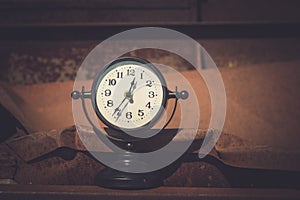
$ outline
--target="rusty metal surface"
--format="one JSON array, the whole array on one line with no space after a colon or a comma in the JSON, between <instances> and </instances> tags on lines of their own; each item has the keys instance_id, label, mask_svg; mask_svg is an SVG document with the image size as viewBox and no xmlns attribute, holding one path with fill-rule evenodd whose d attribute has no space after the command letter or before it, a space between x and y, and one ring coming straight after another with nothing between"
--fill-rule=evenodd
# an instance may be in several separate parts
<instances>
[{"instance_id":1,"label":"rusty metal surface","mask_svg":"<svg viewBox=\"0 0 300 200\"><path fill-rule=\"evenodd\" d=\"M212 164L204 162L193 162L187 163L183 162L180 166L171 176L164 180L164 185L166 186L181 187L211 187L220 188L231 187L231 185L225 176L222 171Z\"/></svg>"},{"instance_id":2,"label":"rusty metal surface","mask_svg":"<svg viewBox=\"0 0 300 200\"><path fill-rule=\"evenodd\" d=\"M197 153L204 137L207 132L199 130L194 142L188 151L188 154L182 159L178 169L171 172L166 172L165 186L200 187L264 187L299 188L300 185L297 180L300 176L300 171L298 167L296 158L300 155L288 154L276 154L254 145L249 142L235 136L223 133L215 148L205 159L200 160ZM0 179L5 180L9 179L21 184L51 184L94 185L94 178L104 167L89 154L84 147L79 138L74 127L71 127L62 131L41 132L9 140L0 145L1 152L0 157ZM189 131L185 131L184 138L177 138L176 142L183 140L191 139ZM86 137L90 137L92 133L87 130ZM286 155L290 156L290 160L285 161ZM147 144L139 144L147 148ZM257 170L261 167L264 170Z\"/></svg>"},{"instance_id":3,"label":"rusty metal surface","mask_svg":"<svg viewBox=\"0 0 300 200\"><path fill-rule=\"evenodd\" d=\"M51 152L61 147L67 147L78 150L85 150L77 136L75 127L71 127L63 130L53 130L46 132L39 132L21 137L12 139L5 142L6 145L8 146L25 161L30 161Z\"/></svg>"},{"instance_id":4,"label":"rusty metal surface","mask_svg":"<svg viewBox=\"0 0 300 200\"><path fill-rule=\"evenodd\" d=\"M218 159L224 163L231 166L247 168L281 170L300 171L300 152L296 151L285 151L279 148L273 148L254 144L237 136L225 133L222 134L217 143L214 150L209 154ZM40 132L10 140L4 143L12 150L23 160L27 162L38 158L59 148L66 147L78 151L86 151L86 150L77 134L75 127L71 127L64 130L54 130L47 132ZM177 138L177 142L184 140L195 139L189 152L198 152L199 148L201 147L202 141L207 131L199 130L195 138L192 138L191 133L187 130L182 130L185 131L182 138ZM86 138L92 138L97 136L89 129L85 129L86 134ZM95 151L108 151L106 149L96 143L95 144ZM139 146L146 147L150 144L141 143ZM164 140L159 139L155 140L155 143L160 143ZM164 135L165 139L167 139L168 135Z\"/></svg>"},{"instance_id":5,"label":"rusty metal surface","mask_svg":"<svg viewBox=\"0 0 300 200\"><path fill-rule=\"evenodd\" d=\"M1 164L2 173L0 179L5 179L10 178L21 184L56 184L89 185L94 184L94 178L104 167L98 162L86 151L78 138L74 126L61 132L59 131L42 132L10 140L5 143L1 144L2 150L7 153L3 156L3 163L9 163L5 161L13 160L13 165ZM166 172L166 179L164 184L169 186L218 187L229 187L230 185L220 170L211 164L202 162L195 162L193 163L183 163L178 170L175 171L174 174Z\"/></svg>"},{"instance_id":6,"label":"rusty metal surface","mask_svg":"<svg viewBox=\"0 0 300 200\"><path fill-rule=\"evenodd\" d=\"M8 185L0 185L0 198L5 200L16 199L38 199L49 200L47 199L65 200L86 199L84 200L115 199L141 199L145 200L150 199L168 199L172 200L181 199L215 199L257 199L261 200L266 199L282 199L286 200L291 199L300 199L300 190L282 189L270 189L266 190L258 189L248 189L202 188L191 188L169 187L164 187L147 190L114 190L106 189L94 186L52 186L30 185L18 185L14 186Z\"/></svg>"}]
</instances>

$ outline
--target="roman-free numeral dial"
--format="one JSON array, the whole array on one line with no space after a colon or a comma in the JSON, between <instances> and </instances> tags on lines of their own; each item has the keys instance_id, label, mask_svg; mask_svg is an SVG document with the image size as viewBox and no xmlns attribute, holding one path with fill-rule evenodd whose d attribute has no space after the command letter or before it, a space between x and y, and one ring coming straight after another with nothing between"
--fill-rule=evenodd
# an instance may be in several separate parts
<instances>
[{"instance_id":1,"label":"roman-free numeral dial","mask_svg":"<svg viewBox=\"0 0 300 200\"><path fill-rule=\"evenodd\" d=\"M105 71L101 73L95 86L96 87L95 102L97 114L102 120L105 123L110 127L118 129L136 129L144 127L156 121L162 113L166 103L166 91L165 82L161 74L153 65L146 61L140 59L129 57L131 58L122 58L115 61L106 67Z\"/></svg>"}]
</instances>

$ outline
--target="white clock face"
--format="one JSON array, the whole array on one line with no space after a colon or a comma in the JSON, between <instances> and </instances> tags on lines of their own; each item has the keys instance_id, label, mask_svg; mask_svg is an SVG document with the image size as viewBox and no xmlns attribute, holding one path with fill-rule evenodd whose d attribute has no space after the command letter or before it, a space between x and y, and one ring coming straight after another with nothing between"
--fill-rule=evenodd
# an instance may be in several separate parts
<instances>
[{"instance_id":1,"label":"white clock face","mask_svg":"<svg viewBox=\"0 0 300 200\"><path fill-rule=\"evenodd\" d=\"M162 106L165 106L164 82L163 78L158 75L159 72L155 72L152 68L144 64L138 62L128 61L124 60L112 65L105 70L104 75L100 76L100 81L96 90L96 94L95 101L102 120L109 126L120 129L134 129L142 127L157 119L161 113Z\"/></svg>"}]
</instances>

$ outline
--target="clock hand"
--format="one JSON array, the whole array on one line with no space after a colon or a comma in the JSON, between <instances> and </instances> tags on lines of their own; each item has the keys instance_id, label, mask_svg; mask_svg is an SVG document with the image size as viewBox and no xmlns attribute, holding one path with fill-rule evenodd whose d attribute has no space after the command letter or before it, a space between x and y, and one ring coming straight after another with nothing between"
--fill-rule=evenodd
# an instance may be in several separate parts
<instances>
[{"instance_id":1,"label":"clock hand","mask_svg":"<svg viewBox=\"0 0 300 200\"><path fill-rule=\"evenodd\" d=\"M113 114L111 115L113 116L117 113L118 118L115 120L117 121L121 114L124 108L127 106L128 102L127 103L122 110L120 108L121 106L128 97L131 104L132 102L133 104L133 100L131 96L133 95L131 95L133 91L134 90L135 90L137 82L135 82L135 76L133 80L132 80L130 84L131 84L131 85L128 92L126 92L126 96L125 97L116 109L115 109Z\"/></svg>"},{"instance_id":2,"label":"clock hand","mask_svg":"<svg viewBox=\"0 0 300 200\"><path fill-rule=\"evenodd\" d=\"M131 85L129 89L128 93L131 93L131 91L134 85L135 81L135 76L134 78L130 84L131 84Z\"/></svg>"},{"instance_id":3,"label":"clock hand","mask_svg":"<svg viewBox=\"0 0 300 200\"><path fill-rule=\"evenodd\" d=\"M117 114L118 117L116 119L116 122L122 114L122 113L127 106L129 102L129 100L125 105Z\"/></svg>"},{"instance_id":4,"label":"clock hand","mask_svg":"<svg viewBox=\"0 0 300 200\"><path fill-rule=\"evenodd\" d=\"M132 92L131 93L131 89L133 91L136 87L137 82L135 82L135 76L134 78L131 82L130 85L131 83L131 85L128 92L126 92L126 96L125 97L122 101L116 109L115 107L114 113L111 115L114 116L117 112L120 113L120 108L121 106L127 98L130 98L130 101L131 102L133 102L132 97L131 98L130 97Z\"/></svg>"},{"instance_id":5,"label":"clock hand","mask_svg":"<svg viewBox=\"0 0 300 200\"><path fill-rule=\"evenodd\" d=\"M135 82L135 83L130 94L129 102L132 104L133 103L134 103L133 97L133 93L136 88L137 84L137 82Z\"/></svg>"},{"instance_id":6,"label":"clock hand","mask_svg":"<svg viewBox=\"0 0 300 200\"><path fill-rule=\"evenodd\" d=\"M131 92L131 93L135 90L137 85L137 81L136 81Z\"/></svg>"},{"instance_id":7,"label":"clock hand","mask_svg":"<svg viewBox=\"0 0 300 200\"><path fill-rule=\"evenodd\" d=\"M114 113L112 115L113 117L116 113L116 112L120 111L120 108L123 103L126 99L128 97L125 97L122 101L116 109L115 107Z\"/></svg>"}]
</instances>

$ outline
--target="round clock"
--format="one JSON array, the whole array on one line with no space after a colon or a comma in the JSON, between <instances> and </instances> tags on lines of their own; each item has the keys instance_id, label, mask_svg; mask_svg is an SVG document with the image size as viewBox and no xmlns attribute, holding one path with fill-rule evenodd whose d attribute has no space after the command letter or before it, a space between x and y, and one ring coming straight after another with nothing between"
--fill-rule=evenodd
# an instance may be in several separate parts
<instances>
[{"instance_id":1,"label":"round clock","mask_svg":"<svg viewBox=\"0 0 300 200\"><path fill-rule=\"evenodd\" d=\"M123 57L115 60L108 64L95 78L92 89L92 101L95 111L100 119L109 127L119 130L130 131L138 130L151 127L160 117L166 105L167 99L167 94L166 83L161 73L154 65L147 61L139 58L131 57Z\"/></svg>"},{"instance_id":2,"label":"round clock","mask_svg":"<svg viewBox=\"0 0 300 200\"><path fill-rule=\"evenodd\" d=\"M101 140L109 139L112 143L107 144L119 153L119 149L113 148L112 144L124 150L114 163L120 171L109 168L100 172L96 179L96 184L106 187L113 188L148 188L162 185L162 177L159 173L155 174L151 173L139 173L141 174L123 172L122 170L138 165L145 165L145 163L136 159L132 153L143 152L148 152L140 144L144 144L147 150L147 145L151 144L151 150L158 148L153 144L153 133L160 136L163 131L172 118L175 112L178 99L188 99L188 92L184 90L180 92L176 89L173 93L167 89L166 82L160 71L151 63L143 59L134 57L122 57L112 61L103 68L95 77L92 86L91 91L85 91L83 85L81 92L77 91L73 91L71 95L73 99L81 99L83 110L88 121ZM108 128L99 130L89 116L87 110L84 99L86 98L91 99L93 108L98 117ZM168 99L175 98L173 110L169 118L166 122L160 123L164 125L158 129L152 129L152 127L160 118L165 111ZM171 141L175 134L168 134L172 137L165 137L165 143L168 144L170 139Z\"/></svg>"}]
</instances>

